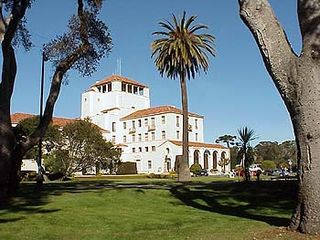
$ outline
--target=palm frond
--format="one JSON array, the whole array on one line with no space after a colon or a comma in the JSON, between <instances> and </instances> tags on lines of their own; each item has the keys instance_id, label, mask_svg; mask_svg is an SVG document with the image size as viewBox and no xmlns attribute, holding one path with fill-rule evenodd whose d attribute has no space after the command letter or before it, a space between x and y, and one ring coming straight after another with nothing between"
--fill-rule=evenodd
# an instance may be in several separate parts
<instances>
[{"instance_id":1,"label":"palm frond","mask_svg":"<svg viewBox=\"0 0 320 240\"><path fill-rule=\"evenodd\" d=\"M197 34L197 31L204 30L208 28L206 25L199 24L193 25L194 21L197 17L196 16L186 17L186 12L183 12L182 18L178 19L173 13L172 18L172 22L165 20L158 23L165 30L152 33L154 35L161 36L161 38L154 40L151 45L152 55L156 66L162 76L165 75L170 78L175 78L183 76L187 77L189 79L193 77L202 70L207 71L209 66L209 55L215 56L214 42L215 37L207 33Z\"/></svg>"}]
</instances>

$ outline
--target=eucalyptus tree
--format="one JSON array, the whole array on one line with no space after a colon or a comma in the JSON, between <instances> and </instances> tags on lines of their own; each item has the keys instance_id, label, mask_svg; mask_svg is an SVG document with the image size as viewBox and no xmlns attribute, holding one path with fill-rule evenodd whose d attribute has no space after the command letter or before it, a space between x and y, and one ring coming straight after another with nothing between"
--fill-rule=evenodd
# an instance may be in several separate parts
<instances>
[{"instance_id":1,"label":"eucalyptus tree","mask_svg":"<svg viewBox=\"0 0 320 240\"><path fill-rule=\"evenodd\" d=\"M248 127L243 127L245 128L238 129L239 138L240 142L240 148L239 153L242 157L241 158L243 162L244 166L245 174L245 179L246 181L250 181L250 176L249 167L250 163L253 159L253 150L251 146L250 147L250 142L256 139L255 133L253 129L249 129Z\"/></svg>"},{"instance_id":2,"label":"eucalyptus tree","mask_svg":"<svg viewBox=\"0 0 320 240\"><path fill-rule=\"evenodd\" d=\"M155 32L152 34L160 37L151 43L152 55L155 59L154 62L162 77L165 75L167 77L173 79L179 78L182 98L183 128L183 137L182 160L178 165L178 181L186 181L190 180L190 175L188 153L188 110L187 87L187 80L191 78L195 78L195 75L201 71L207 72L209 65L209 55L215 56L214 43L214 36L206 33L197 34L198 30L203 30L209 28L205 25L199 24L193 24L197 17L193 16L186 18L186 12L184 12L182 18L178 19L174 14L172 22L165 20L158 23L164 30Z\"/></svg>"},{"instance_id":3,"label":"eucalyptus tree","mask_svg":"<svg viewBox=\"0 0 320 240\"><path fill-rule=\"evenodd\" d=\"M32 133L25 136L17 136L11 126L10 112L11 106L11 100L13 92L17 70L14 45L20 44L27 49L31 47L30 36L26 28L25 14L28 8L32 5L32 0L0 0L0 38L1 40L3 61L0 88L0 203L2 203L14 192L17 185L18 178L17 173L20 168L22 157L27 151L37 144L39 140L45 133L52 118L54 107L58 97L63 80L67 71L71 69L77 70L84 75L90 75L96 68L100 59L108 54L112 47L110 34L108 28L102 21L98 19L98 14L104 0L76 0L76 12L69 20L67 32L45 45L44 50L44 54L47 59L53 62L55 69L51 82L50 91L47 99L43 116L40 120L38 125Z\"/></svg>"},{"instance_id":4,"label":"eucalyptus tree","mask_svg":"<svg viewBox=\"0 0 320 240\"><path fill-rule=\"evenodd\" d=\"M297 0L297 12L302 42L302 47L301 52L295 52L291 46L284 30L276 17L268 0L238 0L240 7L240 16L251 32L255 39L267 69L286 106L291 118L297 145L297 152L299 175L299 180L298 203L290 224L291 230L298 230L305 233L320 233L320 160L320 84L320 4L319 0Z\"/></svg>"}]
</instances>

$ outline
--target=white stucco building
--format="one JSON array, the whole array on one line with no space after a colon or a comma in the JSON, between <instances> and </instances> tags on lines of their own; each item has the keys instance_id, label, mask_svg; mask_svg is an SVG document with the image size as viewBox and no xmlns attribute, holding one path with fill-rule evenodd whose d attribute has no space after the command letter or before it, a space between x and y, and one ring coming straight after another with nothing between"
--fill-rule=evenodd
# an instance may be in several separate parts
<instances>
[{"instance_id":1,"label":"white stucco building","mask_svg":"<svg viewBox=\"0 0 320 240\"><path fill-rule=\"evenodd\" d=\"M173 170L176 156L182 154L182 111L176 107L170 106L166 106L150 107L149 88L145 85L133 80L117 75L112 75L103 80L97 82L81 95L81 119L89 117L93 123L106 130L103 134L106 139L112 142L122 150L121 161L127 161L136 162L138 173L165 173ZM229 149L217 144L203 143L204 117L198 114L189 112L189 163L190 165L196 162L200 163L203 168L210 170L215 169L221 172L224 168L221 164L221 158L230 159L230 154ZM230 164L224 167L226 171L230 171Z\"/></svg>"}]
</instances>

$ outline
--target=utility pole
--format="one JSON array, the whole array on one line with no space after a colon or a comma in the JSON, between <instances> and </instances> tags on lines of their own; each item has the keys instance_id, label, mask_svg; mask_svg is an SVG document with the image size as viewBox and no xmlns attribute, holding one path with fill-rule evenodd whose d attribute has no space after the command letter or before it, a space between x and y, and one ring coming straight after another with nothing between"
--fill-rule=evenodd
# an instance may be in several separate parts
<instances>
[{"instance_id":1,"label":"utility pole","mask_svg":"<svg viewBox=\"0 0 320 240\"><path fill-rule=\"evenodd\" d=\"M43 177L42 158L42 137L40 137L38 145L38 157L37 161L38 169L38 173L36 181L37 181L37 186L40 190L42 187L44 179ZM45 71L44 67L45 63L45 56L43 51L42 53L41 74L40 89L40 102L39 119L39 123L42 119L43 113L43 104L44 86L44 77Z\"/></svg>"}]
</instances>

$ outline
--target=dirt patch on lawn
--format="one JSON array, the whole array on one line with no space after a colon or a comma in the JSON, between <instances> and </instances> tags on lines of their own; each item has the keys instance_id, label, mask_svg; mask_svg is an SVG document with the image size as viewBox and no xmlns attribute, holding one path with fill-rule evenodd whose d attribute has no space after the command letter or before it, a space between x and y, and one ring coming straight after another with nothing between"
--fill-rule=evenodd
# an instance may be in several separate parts
<instances>
[{"instance_id":1,"label":"dirt patch on lawn","mask_svg":"<svg viewBox=\"0 0 320 240\"><path fill-rule=\"evenodd\" d=\"M276 228L268 229L268 230L256 233L254 233L252 239L255 240L268 240L272 239L287 240L320 240L320 235L309 235L303 234L296 232L290 231L283 227L278 227L280 228Z\"/></svg>"}]
</instances>

